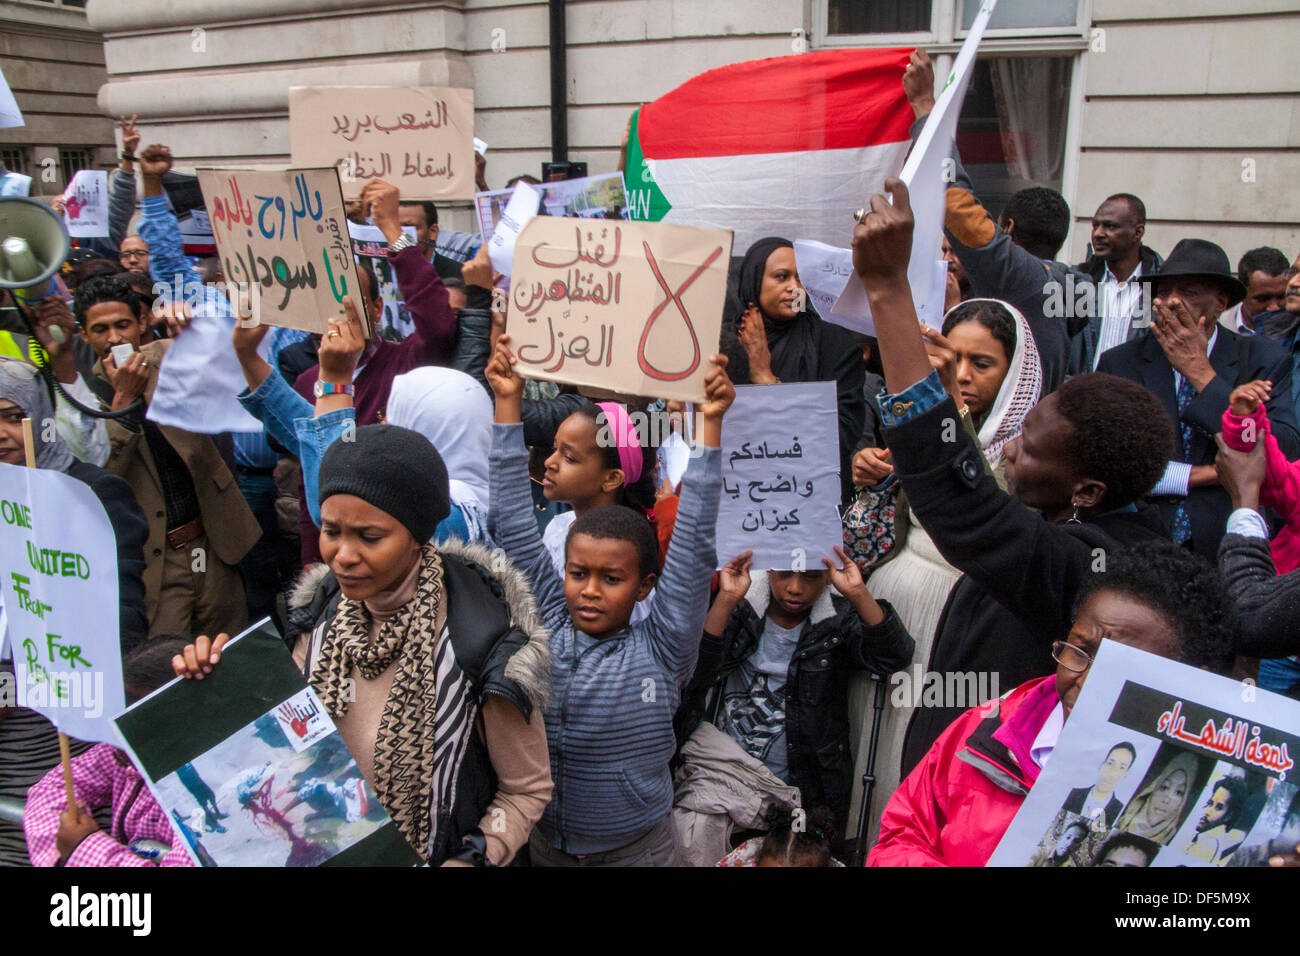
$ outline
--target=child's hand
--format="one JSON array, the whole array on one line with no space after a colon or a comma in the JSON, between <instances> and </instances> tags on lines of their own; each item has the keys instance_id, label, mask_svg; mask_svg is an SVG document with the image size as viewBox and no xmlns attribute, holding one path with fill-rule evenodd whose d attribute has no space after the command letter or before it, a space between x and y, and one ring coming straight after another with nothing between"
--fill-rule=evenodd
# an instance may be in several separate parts
<instances>
[{"instance_id":1,"label":"child's hand","mask_svg":"<svg viewBox=\"0 0 1300 956\"><path fill-rule=\"evenodd\" d=\"M219 661L221 648L231 639L227 633L220 633L214 640L202 635L196 638L194 643L186 646L181 654L175 655L172 662L174 673L179 677L203 679Z\"/></svg>"},{"instance_id":2,"label":"child's hand","mask_svg":"<svg viewBox=\"0 0 1300 956\"><path fill-rule=\"evenodd\" d=\"M707 372L704 382L706 401L698 406L698 411L707 419L719 422L736 397L734 386L726 372L727 356L715 355L708 360L715 366Z\"/></svg>"},{"instance_id":3,"label":"child's hand","mask_svg":"<svg viewBox=\"0 0 1300 956\"><path fill-rule=\"evenodd\" d=\"M836 568L830 558L823 557L822 561L829 571L830 582L844 597L852 597L855 592L866 592L866 587L857 564L849 558L846 551L841 546L836 546L834 550L842 563L842 567Z\"/></svg>"},{"instance_id":4,"label":"child's hand","mask_svg":"<svg viewBox=\"0 0 1300 956\"><path fill-rule=\"evenodd\" d=\"M83 808L73 806L66 809L59 814L59 826L56 836L56 848L59 858L65 859L83 842L86 837L100 829L98 824L90 813Z\"/></svg>"},{"instance_id":5,"label":"child's hand","mask_svg":"<svg viewBox=\"0 0 1300 956\"><path fill-rule=\"evenodd\" d=\"M1272 382L1264 380L1257 380L1235 387L1230 396L1230 411L1237 416L1248 416L1253 415L1259 405L1267 402L1271 395Z\"/></svg>"},{"instance_id":6,"label":"child's hand","mask_svg":"<svg viewBox=\"0 0 1300 956\"><path fill-rule=\"evenodd\" d=\"M751 582L749 571L753 563L751 550L738 555L719 570L719 592L716 600L726 600L732 607L737 606L749 590Z\"/></svg>"},{"instance_id":7,"label":"child's hand","mask_svg":"<svg viewBox=\"0 0 1300 956\"><path fill-rule=\"evenodd\" d=\"M485 376L498 400L508 400L521 398L525 381L515 368L518 360L510 347L510 335L503 334L498 337L496 346L485 368Z\"/></svg>"},{"instance_id":8,"label":"child's hand","mask_svg":"<svg viewBox=\"0 0 1300 956\"><path fill-rule=\"evenodd\" d=\"M835 546L835 552L842 566L837 568L829 558L823 557L822 561L828 570L830 583L850 602L863 622L872 627L879 626L885 619L884 611L875 600L866 586L856 563L851 560L843 547Z\"/></svg>"}]
</instances>

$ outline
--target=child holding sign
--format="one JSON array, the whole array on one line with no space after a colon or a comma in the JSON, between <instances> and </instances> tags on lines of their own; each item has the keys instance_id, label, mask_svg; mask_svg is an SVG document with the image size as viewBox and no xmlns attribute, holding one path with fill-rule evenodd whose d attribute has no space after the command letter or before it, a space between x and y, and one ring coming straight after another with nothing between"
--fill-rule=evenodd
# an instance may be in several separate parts
<instances>
[{"instance_id":1,"label":"child holding sign","mask_svg":"<svg viewBox=\"0 0 1300 956\"><path fill-rule=\"evenodd\" d=\"M182 840L125 752L102 742L71 761L76 808L67 808L62 766L56 766L28 791L23 823L32 864L38 866L191 866L191 862ZM171 659L186 646L184 638L156 637L130 651L122 663L128 703L134 703L173 678ZM104 834L89 811L104 806L111 806L112 830Z\"/></svg>"},{"instance_id":2,"label":"child holding sign","mask_svg":"<svg viewBox=\"0 0 1300 956\"><path fill-rule=\"evenodd\" d=\"M592 507L575 520L567 536L565 577L557 577L532 516L527 461L520 420L523 379L514 369L516 360L503 334L485 371L496 395L490 510L495 539L528 577L551 635L552 693L545 720L555 792L529 842L533 864L549 866L675 865L679 855L671 813L673 790L668 764L676 746L671 722L683 688L694 667L715 561L714 536L721 479L719 442L722 416L735 398L723 356L714 356L705 380L699 455L688 466L673 536L661 578L655 532L641 514L617 505ZM634 607L658 581L658 596L646 620L630 624Z\"/></svg>"}]
</instances>

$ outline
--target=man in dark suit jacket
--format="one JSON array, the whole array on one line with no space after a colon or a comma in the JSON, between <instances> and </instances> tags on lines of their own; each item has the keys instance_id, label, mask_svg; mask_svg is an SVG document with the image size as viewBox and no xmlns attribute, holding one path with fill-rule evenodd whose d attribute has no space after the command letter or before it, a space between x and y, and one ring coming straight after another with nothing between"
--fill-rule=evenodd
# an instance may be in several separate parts
<instances>
[{"instance_id":1,"label":"man in dark suit jacket","mask_svg":"<svg viewBox=\"0 0 1300 956\"><path fill-rule=\"evenodd\" d=\"M1300 434L1292 401L1291 362L1282 347L1260 336L1242 336L1217 324L1219 314L1245 296L1245 289L1231 270L1224 250L1205 239L1180 240L1157 275L1142 280L1154 282L1152 327L1139 338L1103 353L1097 369L1142 383L1160 399L1174 434L1177 455L1151 493L1175 539L1213 562L1232 506L1212 467L1217 451L1215 440L1233 388L1256 379L1272 381L1272 396L1265 407L1281 450L1293 461L1300 453Z\"/></svg>"},{"instance_id":2,"label":"man in dark suit jacket","mask_svg":"<svg viewBox=\"0 0 1300 956\"><path fill-rule=\"evenodd\" d=\"M1105 830L1113 827L1122 810L1122 804L1114 795L1114 789L1128 773L1136 758L1136 749L1131 743L1124 741L1112 747L1099 768L1097 783L1093 786L1072 789L1063 805L1064 810L1093 820L1097 815L1093 808L1104 802L1100 809L1105 821Z\"/></svg>"}]
</instances>

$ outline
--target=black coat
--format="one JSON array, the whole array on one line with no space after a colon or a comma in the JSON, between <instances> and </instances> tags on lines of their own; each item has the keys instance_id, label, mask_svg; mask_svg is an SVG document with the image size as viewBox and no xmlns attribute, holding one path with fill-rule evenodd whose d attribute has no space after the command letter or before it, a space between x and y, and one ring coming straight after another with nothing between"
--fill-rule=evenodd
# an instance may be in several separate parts
<instances>
[{"instance_id":1,"label":"black coat","mask_svg":"<svg viewBox=\"0 0 1300 956\"><path fill-rule=\"evenodd\" d=\"M1293 461L1300 453L1300 433L1292 403L1292 361L1281 346L1261 336L1242 336L1219 326L1216 341L1209 358L1217 376L1192 401L1181 419L1192 426L1191 449L1183 449L1173 369L1150 330L1138 338L1104 353L1097 369L1138 382L1155 394L1165 408L1168 427L1172 429L1177 459L1196 465L1212 464L1218 452L1214 436L1222 429L1222 416L1234 387L1260 378L1273 381L1272 398L1265 404L1273 432L1283 453ZM1191 489L1187 498L1193 550L1214 563L1231 507L1229 496L1218 485ZM1165 523L1171 527L1181 497L1164 496L1151 499L1158 505Z\"/></svg>"},{"instance_id":2,"label":"black coat","mask_svg":"<svg viewBox=\"0 0 1300 956\"><path fill-rule=\"evenodd\" d=\"M143 576L145 568L144 549L149 530L147 521L129 484L122 478L87 462L75 460L64 472L89 486L104 507L115 534L118 567L120 644L123 655L145 640L148 630Z\"/></svg>"},{"instance_id":3,"label":"black coat","mask_svg":"<svg viewBox=\"0 0 1300 956\"><path fill-rule=\"evenodd\" d=\"M889 603L880 601L886 619L874 628L866 625L846 599L830 595L830 607L819 612L816 604L803 627L787 675L785 723L790 784L799 787L803 807L826 807L834 813L838 827L847 819L853 760L849 747L848 682L850 671L865 670L884 676L905 666L911 659L915 644ZM724 635L704 634L695 672L686 689L675 722L680 746L703 720L710 719L726 680L757 648L767 620L747 597L730 616Z\"/></svg>"},{"instance_id":4,"label":"black coat","mask_svg":"<svg viewBox=\"0 0 1300 956\"><path fill-rule=\"evenodd\" d=\"M944 441L945 420L959 418L951 397L898 427L886 427L886 440L912 511L946 560L964 573L953 587L937 626L927 670L939 673L985 673L996 676L1002 692L1055 671L1050 645L1069 634L1077 598L1097 562L1110 550L1168 537L1155 508L1116 511L1077 523L1050 523L1000 488L983 467L983 461L968 432L958 428L955 441ZM964 706L916 708L905 741L902 770L905 777L949 724L964 711Z\"/></svg>"},{"instance_id":5,"label":"black coat","mask_svg":"<svg viewBox=\"0 0 1300 956\"><path fill-rule=\"evenodd\" d=\"M1087 319L1087 323L1081 331L1070 340L1069 374L1078 374L1092 371L1095 364L1102 319L1101 313L1100 290L1095 290L1095 314ZM1140 267L1144 276L1156 274L1163 263L1162 256L1143 244L1139 251ZM1107 265L1105 260L1093 255L1075 267L1079 272L1085 274L1095 283L1101 282ZM1135 324L1130 329L1128 340L1133 340L1142 334L1143 326Z\"/></svg>"},{"instance_id":6,"label":"black coat","mask_svg":"<svg viewBox=\"0 0 1300 956\"><path fill-rule=\"evenodd\" d=\"M1276 573L1268 540L1227 533L1220 543L1218 565L1234 603L1236 612L1235 649L1237 654L1250 657L1269 658L1300 654L1300 568L1280 576Z\"/></svg>"}]
</instances>

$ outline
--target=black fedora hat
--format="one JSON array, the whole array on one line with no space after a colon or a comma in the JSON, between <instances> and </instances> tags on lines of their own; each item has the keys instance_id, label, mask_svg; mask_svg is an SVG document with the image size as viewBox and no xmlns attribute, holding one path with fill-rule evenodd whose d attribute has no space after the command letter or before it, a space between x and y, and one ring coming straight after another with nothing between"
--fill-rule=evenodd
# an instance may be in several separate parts
<instances>
[{"instance_id":1,"label":"black fedora hat","mask_svg":"<svg viewBox=\"0 0 1300 956\"><path fill-rule=\"evenodd\" d=\"M1139 281L1152 282L1171 277L1196 277L1210 279L1218 283L1229 298L1228 307L1241 302L1246 296L1246 288L1232 271L1227 255L1220 246L1207 240L1191 238L1179 241L1156 273L1139 277Z\"/></svg>"}]
</instances>

